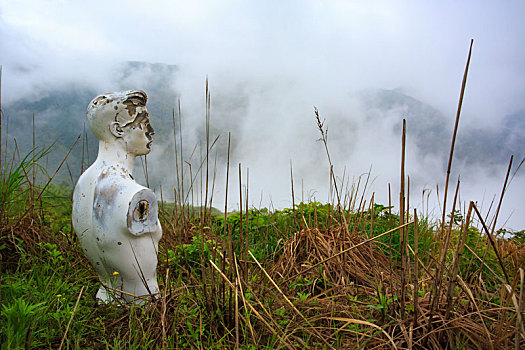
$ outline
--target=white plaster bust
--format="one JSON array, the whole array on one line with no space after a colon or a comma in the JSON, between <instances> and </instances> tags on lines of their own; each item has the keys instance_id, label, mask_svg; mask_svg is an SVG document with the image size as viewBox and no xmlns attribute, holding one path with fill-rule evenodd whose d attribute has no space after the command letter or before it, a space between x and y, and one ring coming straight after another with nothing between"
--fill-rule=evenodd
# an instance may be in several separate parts
<instances>
[{"instance_id":1,"label":"white plaster bust","mask_svg":"<svg viewBox=\"0 0 525 350\"><path fill-rule=\"evenodd\" d=\"M158 218L158 208L156 196L151 190L136 183L132 174L135 157L150 153L154 129L150 126L148 112L146 108L147 95L142 91L133 90L100 95L91 101L87 109L87 117L90 128L99 141L99 152L96 161L80 176L74 191L72 220L74 229L89 260L97 272L102 284L96 296L100 301L109 302L115 299L128 302L132 301L141 302L133 296L145 296L159 292L156 273L158 249L158 243L162 235L162 230Z\"/></svg>"}]
</instances>

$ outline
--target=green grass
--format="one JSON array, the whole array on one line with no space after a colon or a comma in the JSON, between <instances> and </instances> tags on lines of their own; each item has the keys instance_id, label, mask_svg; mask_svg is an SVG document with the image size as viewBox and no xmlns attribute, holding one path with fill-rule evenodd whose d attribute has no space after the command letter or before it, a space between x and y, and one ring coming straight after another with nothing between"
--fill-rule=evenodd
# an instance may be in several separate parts
<instances>
[{"instance_id":1,"label":"green grass","mask_svg":"<svg viewBox=\"0 0 525 350\"><path fill-rule=\"evenodd\" d=\"M70 225L70 189L50 186L41 197L43 207L37 208L20 222L12 235L3 226L1 252L3 256L14 255L18 258L2 265L2 349L24 348L28 343L34 348L58 348L67 329L63 347L81 349L99 348L116 349L185 348L232 348L235 344L234 294L213 271L207 260L212 259L231 278L235 276L232 264L228 266L217 252L227 254L228 235L224 235L224 217L222 213L210 215L205 225L199 217L192 217L186 223L193 238L187 243L175 245L162 241L160 251L159 278L166 299L142 306L120 307L116 305L98 305L94 298L99 282L82 253ZM344 213L350 228L368 238L386 231L399 219L396 214L388 215L383 206L377 205L374 214L374 233L371 232L371 213L334 212L330 205L318 203L302 203L293 208L271 212L265 209L252 209L243 214L242 231L239 212L227 213L226 226L232 237L233 254L243 255L242 236L247 237L249 249L270 270L281 255L284 244L297 230L305 229L306 225L328 231ZM248 273L242 273L244 299L251 305L265 305L259 312L268 311L267 319L280 334L291 334L287 344L296 347L311 346L316 347L324 345L275 292L270 292L262 274L251 264ZM331 294L343 313L370 322L388 325L398 312L397 299L386 283L379 282L375 291L357 290L346 296ZM323 278L321 268L314 275L297 277L282 289L307 318L314 320L326 305L313 297L336 286ZM284 346L280 338L259 324L253 334L252 329L260 320L239 300L241 313L240 339L242 348L276 348ZM381 337L381 333L366 326L352 323L331 335L332 346L343 346L353 339L352 334L369 333L373 337ZM384 236L376 247L387 256L392 252L393 267L399 266L399 235ZM433 226L423 221L420 225L419 251L431 252L435 244ZM467 241L481 256L488 246L479 231L471 228ZM476 260L468 266L471 256L466 254L461 270L475 271L483 266ZM28 210L23 206L11 206L6 214L12 219ZM484 262L498 272L498 265L494 254L488 251ZM495 291L500 285L486 276L488 288ZM338 322L321 321L324 327L341 327ZM163 311L165 315L165 336L159 330ZM422 297L431 290L427 283L418 293ZM75 312L74 307L83 286L84 288ZM202 284L202 271L205 271L206 289ZM31 191L21 183L19 191ZM169 286L164 278L169 267ZM409 230L410 244L413 244L413 231ZM206 266L201 269L201 255ZM493 294L490 303L498 302ZM166 230L165 235L176 233Z\"/></svg>"},{"instance_id":2,"label":"green grass","mask_svg":"<svg viewBox=\"0 0 525 350\"><path fill-rule=\"evenodd\" d=\"M403 328L413 327L414 348L469 348L520 345L525 343L518 333L522 324L517 316L515 300L503 284L504 272L511 278L511 291L522 294L521 269L525 263L523 231L517 232L514 238L498 238L496 244L503 261L499 261L485 234L471 223L465 228L465 218L454 212L449 246L439 280L434 274L439 264L440 225L421 217L417 224L419 269L417 274L414 254L403 259L401 252L404 248L398 230L376 239L381 234L397 227L400 221L399 214L380 204L374 204L368 209L335 208L333 204L314 202L297 204L292 208L271 211L260 207L231 213L166 203L160 203L163 235L159 248L158 278L162 293L145 305L99 305L94 298L100 283L87 260L71 227L71 188L47 183L36 186L32 183L33 168L42 172L39 163L50 149L44 149L10 161L1 175L0 231L1 277L1 349L40 348L94 349L204 348L209 349L240 348L245 349L310 348L390 348L392 340L400 347L408 347ZM465 249L460 262L455 263L456 249L460 246L462 232L466 232ZM407 227L408 247L415 251L415 224ZM427 328L427 315L432 312L437 316L431 332ZM461 281L451 274L456 267ZM431 307L432 301L437 299L437 307Z\"/></svg>"}]
</instances>

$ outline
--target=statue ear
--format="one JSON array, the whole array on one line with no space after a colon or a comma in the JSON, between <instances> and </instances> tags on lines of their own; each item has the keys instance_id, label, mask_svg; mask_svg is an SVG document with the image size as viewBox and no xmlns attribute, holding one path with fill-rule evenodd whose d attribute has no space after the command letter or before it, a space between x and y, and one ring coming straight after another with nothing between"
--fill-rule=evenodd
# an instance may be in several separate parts
<instances>
[{"instance_id":1,"label":"statue ear","mask_svg":"<svg viewBox=\"0 0 525 350\"><path fill-rule=\"evenodd\" d=\"M124 133L124 132L119 122L115 121L113 121L110 125L110 129L111 133L116 137L119 138L123 137Z\"/></svg>"}]
</instances>

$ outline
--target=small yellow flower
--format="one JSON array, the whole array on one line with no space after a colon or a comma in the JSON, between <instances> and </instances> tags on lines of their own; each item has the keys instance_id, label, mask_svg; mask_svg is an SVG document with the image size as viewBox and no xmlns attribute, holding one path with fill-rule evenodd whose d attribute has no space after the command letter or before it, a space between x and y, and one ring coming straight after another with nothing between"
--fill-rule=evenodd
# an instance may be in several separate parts
<instances>
[{"instance_id":1,"label":"small yellow flower","mask_svg":"<svg viewBox=\"0 0 525 350\"><path fill-rule=\"evenodd\" d=\"M63 296L61 294L57 294L57 295L55 296L59 298Z\"/></svg>"},{"instance_id":2,"label":"small yellow flower","mask_svg":"<svg viewBox=\"0 0 525 350\"><path fill-rule=\"evenodd\" d=\"M113 272L113 275L119 275L119 273L120 272L117 271Z\"/></svg>"}]
</instances>

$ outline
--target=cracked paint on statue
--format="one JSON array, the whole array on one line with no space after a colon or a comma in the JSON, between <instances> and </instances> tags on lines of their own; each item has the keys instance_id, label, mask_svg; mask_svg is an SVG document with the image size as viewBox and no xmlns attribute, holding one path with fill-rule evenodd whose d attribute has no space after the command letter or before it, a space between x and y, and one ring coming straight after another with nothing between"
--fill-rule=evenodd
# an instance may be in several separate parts
<instances>
[{"instance_id":1,"label":"cracked paint on statue","mask_svg":"<svg viewBox=\"0 0 525 350\"><path fill-rule=\"evenodd\" d=\"M146 108L147 96L143 91L132 90L97 96L88 106L87 117L90 128L99 141L99 153L97 159L79 178L73 196L73 211L72 215L73 227L78 236L84 251L97 273L102 284L97 294L97 299L106 302L116 299L128 302L142 300L134 298L152 295L159 291L156 273L158 257L158 243L162 235L162 230L158 218L158 206L155 194L149 189L135 182L132 173L136 156L146 155L150 152L154 130L150 125L148 112Z\"/></svg>"}]
</instances>

